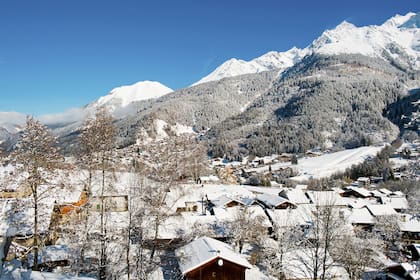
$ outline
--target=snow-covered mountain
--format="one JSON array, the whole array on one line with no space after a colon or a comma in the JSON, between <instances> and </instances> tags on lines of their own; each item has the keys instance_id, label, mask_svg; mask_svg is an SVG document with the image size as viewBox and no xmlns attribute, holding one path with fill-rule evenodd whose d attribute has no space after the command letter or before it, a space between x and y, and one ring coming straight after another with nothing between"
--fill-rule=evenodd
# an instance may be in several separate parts
<instances>
[{"instance_id":1,"label":"snow-covered mountain","mask_svg":"<svg viewBox=\"0 0 420 280\"><path fill-rule=\"evenodd\" d=\"M103 96L81 108L74 108L59 114L41 116L40 119L45 124L54 126L59 123L60 125L78 122L94 114L98 107L105 106L115 117L119 118L126 117L134 112L135 112L134 103L147 100L158 98L168 93L173 92L173 90L156 81L141 81L134 84L117 87L111 90L107 95Z\"/></svg>"},{"instance_id":2,"label":"snow-covered mountain","mask_svg":"<svg viewBox=\"0 0 420 280\"><path fill-rule=\"evenodd\" d=\"M415 19L419 16L413 13L409 13L405 16L397 15L388 20L383 24L379 26L375 25L359 27L345 21L332 30L327 30L307 48L311 52L327 55L344 54L360 54L372 57L381 58L389 61L393 60L398 63L403 63L405 67L409 67L415 69L420 69L420 29L417 27Z\"/></svg>"},{"instance_id":3,"label":"snow-covered mountain","mask_svg":"<svg viewBox=\"0 0 420 280\"><path fill-rule=\"evenodd\" d=\"M104 96L93 102L88 105L87 108L96 108L100 106L104 106L109 107L110 110L113 111L117 109L124 108L128 106L134 102L146 100L160 97L173 91L173 90L158 82L154 81L142 81L134 84L118 87L111 90L109 94Z\"/></svg>"},{"instance_id":4,"label":"snow-covered mountain","mask_svg":"<svg viewBox=\"0 0 420 280\"><path fill-rule=\"evenodd\" d=\"M197 82L192 85L196 85L212 81L216 81L224 78L255 73L277 69L285 69L292 66L303 58L307 54L307 50L302 50L295 47L285 52L280 52L272 51L250 61L246 61L234 58L225 62L214 70L214 71Z\"/></svg>"},{"instance_id":5,"label":"snow-covered mountain","mask_svg":"<svg viewBox=\"0 0 420 280\"><path fill-rule=\"evenodd\" d=\"M225 62L208 75L192 85L219 80L228 77L261 72L276 69L283 70L294 65L308 54L316 53L328 55L343 54L360 54L372 57L384 59L400 65L418 70L420 66L420 13L409 13L405 15L397 15L391 18L381 25L375 25L359 27L345 21L340 24L335 28L324 32L307 47L303 49L293 48L285 52L270 52L250 61L246 61L233 58Z\"/></svg>"},{"instance_id":6,"label":"snow-covered mountain","mask_svg":"<svg viewBox=\"0 0 420 280\"><path fill-rule=\"evenodd\" d=\"M17 112L0 112L0 127L10 133L15 133L19 132L22 128L23 124L25 123L26 117L25 115Z\"/></svg>"},{"instance_id":7,"label":"snow-covered mountain","mask_svg":"<svg viewBox=\"0 0 420 280\"><path fill-rule=\"evenodd\" d=\"M54 133L58 135L64 135L70 133L79 129L81 124L85 119L94 114L97 108L101 106L105 106L118 118L123 118L135 112L135 102L158 98L173 91L173 90L158 82L152 81L142 81L134 84L115 88L105 95L81 108L73 108L61 113L38 116L37 118L43 123L52 128ZM26 116L23 114L15 112L0 112L0 145L12 138L21 130L25 122Z\"/></svg>"}]
</instances>

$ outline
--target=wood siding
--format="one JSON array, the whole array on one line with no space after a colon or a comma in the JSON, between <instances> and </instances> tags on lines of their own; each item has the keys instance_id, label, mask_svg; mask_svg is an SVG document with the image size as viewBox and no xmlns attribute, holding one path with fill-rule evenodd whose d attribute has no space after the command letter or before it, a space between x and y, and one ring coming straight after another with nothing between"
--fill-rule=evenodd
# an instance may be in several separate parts
<instances>
[{"instance_id":1,"label":"wood siding","mask_svg":"<svg viewBox=\"0 0 420 280\"><path fill-rule=\"evenodd\" d=\"M218 260L220 259L215 259L188 273L186 275L185 279L188 280L245 280L245 270L246 268L231 262L223 260L223 265L221 266L218 265Z\"/></svg>"}]
</instances>

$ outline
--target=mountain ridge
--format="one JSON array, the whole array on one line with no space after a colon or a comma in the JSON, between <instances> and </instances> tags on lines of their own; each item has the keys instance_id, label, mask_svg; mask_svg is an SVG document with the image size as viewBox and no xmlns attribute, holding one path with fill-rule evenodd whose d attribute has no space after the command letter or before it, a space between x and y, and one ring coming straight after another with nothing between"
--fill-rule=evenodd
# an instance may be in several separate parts
<instances>
[{"instance_id":1,"label":"mountain ridge","mask_svg":"<svg viewBox=\"0 0 420 280\"><path fill-rule=\"evenodd\" d=\"M395 58L395 52L406 52L411 58L415 58L414 62L411 66L416 70L420 70L420 60L417 59L419 54L414 54L413 52L420 52L420 32L417 25L419 14L410 12L405 15L396 15L387 20L381 25L374 25L358 27L353 24L346 21L342 22L333 29L325 31L309 45L303 49L299 49L295 47L283 52L272 51L249 61L246 61L234 58L230 59L218 66L215 70L195 83L193 85L221 79L238 75L255 73L272 70L274 68L267 67L258 60L265 58L270 54L275 54L272 59L268 62L270 66L283 70L293 65L309 54L327 54L331 55L342 54L360 54L373 57L378 57L386 59ZM412 28L407 28L403 25L407 23ZM389 52L384 56L383 51ZM291 54L296 55L292 60ZM414 42L413 46L408 44Z\"/></svg>"},{"instance_id":2,"label":"mountain ridge","mask_svg":"<svg viewBox=\"0 0 420 280\"><path fill-rule=\"evenodd\" d=\"M344 21L332 30L326 30L310 45L312 51L293 48L286 52L269 52L248 62L236 59L231 59L220 66L226 66L219 78L212 81L204 81L189 87L172 92L169 88L162 86L163 90L154 95L147 95L156 98L144 99L135 94L135 89L138 85L152 83L161 84L157 82L146 81L113 89L108 95L103 96L81 108L77 108L61 114L40 118L64 141L74 142L83 120L99 106L107 104L115 116L122 145L128 145L136 141L135 131L142 127L146 129L150 128L156 119L172 125L183 125L194 128L198 131L213 129L212 133L228 122L238 123L240 128L228 127L232 131L242 130L241 135L247 137L246 132L254 141L252 145L234 139L234 145L240 144L242 149L253 152L247 148L256 145L254 132L262 136L266 131L257 132L254 127L270 125L270 119L278 121L276 116L281 115L305 122L302 118L292 115L288 116L281 113L304 114L310 112L305 109L308 103L305 94L311 95L311 89L304 87L296 97L290 94L278 96L278 92L282 92L278 85L288 79L297 80L302 84L312 85L312 90L319 91L329 88L340 80L340 89L347 91L347 86L331 69L335 67L337 71L352 79L352 84L358 91L362 88L370 89L371 85L364 82L364 74L371 75L373 79L390 88L382 88L378 85L372 86L374 90L395 90L394 85L389 85L387 80L394 80L390 73L403 77L405 81L397 86L409 89L418 86L418 73L420 41L420 31L413 22L417 21L418 14L410 13L404 16L395 16L379 26L375 25L359 27ZM333 143L337 140L330 137L331 131L307 132L315 126L308 125L302 133L314 139L308 146L314 146L324 138ZM378 114L377 108L383 108L383 103L373 111L372 120L382 124L391 131L393 127ZM355 143L362 143L361 138L369 139L367 132L359 134L353 144L343 144L350 147ZM339 49L343 46L349 47L355 46L361 49L361 54L345 48ZM233 76L223 77L233 67L237 67ZM269 95L276 97L270 103L263 100ZM120 89L129 95L125 97L115 93ZM228 133L214 133L223 140ZM402 40L395 42L393 38L402 35ZM249 124L243 125L241 118L249 120ZM312 79L322 79L321 84L315 83ZM313 71L311 75L301 76L309 70ZM294 86L287 89L292 93L296 91ZM255 72L242 74L248 68ZM276 132L280 127L276 124L273 127ZM340 122L341 116L337 116L335 122ZM289 131L292 126L281 127ZM362 103L364 107L372 109L369 105ZM376 126L371 131L382 130ZM341 69L342 59L346 67ZM288 106L279 110L281 104ZM325 80L325 73L331 76ZM368 44L370 48L364 48L364 44ZM287 146L284 150L294 150ZM398 95L403 95L405 91L401 91ZM303 146L296 150L303 151ZM331 61L338 64L332 66ZM409 28L403 25L409 23ZM370 40L364 40L369 35ZM409 76L414 77L410 82ZM302 110L297 106L304 106ZM353 38L351 43L348 38Z\"/></svg>"}]
</instances>

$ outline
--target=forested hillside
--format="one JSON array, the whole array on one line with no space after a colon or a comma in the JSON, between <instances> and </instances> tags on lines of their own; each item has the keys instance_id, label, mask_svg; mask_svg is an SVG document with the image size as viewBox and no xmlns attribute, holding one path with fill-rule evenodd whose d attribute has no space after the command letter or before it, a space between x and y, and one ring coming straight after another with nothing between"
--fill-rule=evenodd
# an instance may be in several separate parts
<instances>
[{"instance_id":1,"label":"forested hillside","mask_svg":"<svg viewBox=\"0 0 420 280\"><path fill-rule=\"evenodd\" d=\"M206 83L176 91L156 100L145 102L140 102L137 104L138 108L136 115L129 118L120 120L117 124L121 136L127 144L134 141L140 128L145 128L150 131L154 120L159 119L171 124L177 123L193 127L199 131L211 127L228 118L239 114L249 104L255 99L267 91L271 86L279 71L272 71L246 75L223 79L219 81Z\"/></svg>"},{"instance_id":2,"label":"forested hillside","mask_svg":"<svg viewBox=\"0 0 420 280\"><path fill-rule=\"evenodd\" d=\"M213 155L218 156L226 155L231 158L237 158L247 154L264 155L274 153L289 152L293 153L304 152L311 148L350 148L386 140L390 141L398 135L398 128L382 115L385 107L408 94L407 88L419 83L419 74L408 70L404 71L381 60L358 55L341 55L339 56L309 56L283 74L273 87L259 98L243 113L228 119L213 127L210 133Z\"/></svg>"},{"instance_id":3,"label":"forested hillside","mask_svg":"<svg viewBox=\"0 0 420 280\"><path fill-rule=\"evenodd\" d=\"M402 133L406 131L411 131L419 133L420 117L420 90L419 88L410 92L410 94L398 100L394 103L390 104L386 109L384 113L386 117L392 121L395 124L399 126Z\"/></svg>"}]
</instances>

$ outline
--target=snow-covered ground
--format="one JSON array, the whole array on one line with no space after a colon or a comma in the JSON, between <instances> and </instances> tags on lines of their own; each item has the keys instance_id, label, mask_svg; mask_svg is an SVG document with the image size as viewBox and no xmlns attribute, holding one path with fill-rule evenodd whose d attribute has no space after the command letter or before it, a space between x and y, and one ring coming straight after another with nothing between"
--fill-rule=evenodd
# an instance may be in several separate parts
<instances>
[{"instance_id":1,"label":"snow-covered ground","mask_svg":"<svg viewBox=\"0 0 420 280\"><path fill-rule=\"evenodd\" d=\"M345 169L351 167L352 165L361 163L368 158L373 157L384 147L382 146L370 146L366 147L362 147L354 149L351 149L329 154L327 154L317 157L310 158L306 158L299 160L297 167L299 174L298 176L291 178L299 181L304 180L312 178L321 178L330 176L337 172L345 171Z\"/></svg>"},{"instance_id":2,"label":"snow-covered ground","mask_svg":"<svg viewBox=\"0 0 420 280\"><path fill-rule=\"evenodd\" d=\"M291 179L298 181L304 181L313 178L315 179L327 177L337 172L345 171L345 169L351 167L352 165L362 163L365 159L376 156L376 154L385 146L368 146L366 147L361 147L353 149L350 149L338 152L326 154L316 157L308 157L299 159L297 165L293 165L289 162L283 163L277 163L270 166L273 171L288 167L295 169L299 174ZM268 166L250 169L247 171L255 171L259 173L270 170Z\"/></svg>"},{"instance_id":3,"label":"snow-covered ground","mask_svg":"<svg viewBox=\"0 0 420 280\"><path fill-rule=\"evenodd\" d=\"M27 269L22 269L19 261L13 261L6 264L0 279L5 280L94 280L95 278L71 275L58 273L46 272L34 271Z\"/></svg>"}]
</instances>

